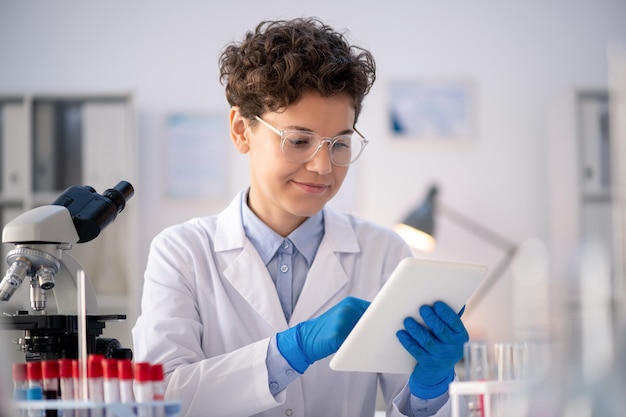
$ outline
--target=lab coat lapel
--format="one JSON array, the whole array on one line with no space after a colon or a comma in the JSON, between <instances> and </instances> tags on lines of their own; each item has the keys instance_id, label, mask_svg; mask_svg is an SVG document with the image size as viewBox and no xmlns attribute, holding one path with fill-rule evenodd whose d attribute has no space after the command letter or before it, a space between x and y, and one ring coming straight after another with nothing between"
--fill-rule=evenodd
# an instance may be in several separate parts
<instances>
[{"instance_id":1,"label":"lab coat lapel","mask_svg":"<svg viewBox=\"0 0 626 417\"><path fill-rule=\"evenodd\" d=\"M333 300L333 304L328 302L348 283L350 277L340 261L340 254L345 253L357 253L360 249L353 228L347 218L325 207L324 212L325 234L316 255L291 318L290 325L307 320L325 311L340 300Z\"/></svg>"},{"instance_id":2,"label":"lab coat lapel","mask_svg":"<svg viewBox=\"0 0 626 417\"><path fill-rule=\"evenodd\" d=\"M345 286L348 281L348 276L347 276L335 254L330 250L329 245L322 243L310 270L295 308L290 321L290 325L307 320L317 314L339 290ZM323 309L328 309L330 305Z\"/></svg>"},{"instance_id":3,"label":"lab coat lapel","mask_svg":"<svg viewBox=\"0 0 626 417\"><path fill-rule=\"evenodd\" d=\"M242 191L234 201L219 215L215 239L215 250L226 265L223 272L224 276L250 306L273 328L277 331L286 329L287 325L274 284L262 260L250 241L246 237L243 229L241 215L241 201L244 195Z\"/></svg>"},{"instance_id":4,"label":"lab coat lapel","mask_svg":"<svg viewBox=\"0 0 626 417\"><path fill-rule=\"evenodd\" d=\"M285 330L287 325L274 284L265 265L251 243L247 240L242 252L224 272L225 276L233 286L251 307L270 325L277 331Z\"/></svg>"}]
</instances>

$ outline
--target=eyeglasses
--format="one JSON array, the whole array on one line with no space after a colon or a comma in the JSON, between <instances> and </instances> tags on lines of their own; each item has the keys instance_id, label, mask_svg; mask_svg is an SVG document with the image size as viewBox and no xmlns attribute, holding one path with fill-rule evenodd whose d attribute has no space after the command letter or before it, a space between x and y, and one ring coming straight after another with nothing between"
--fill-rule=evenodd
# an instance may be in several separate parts
<instances>
[{"instance_id":1,"label":"eyeglasses","mask_svg":"<svg viewBox=\"0 0 626 417\"><path fill-rule=\"evenodd\" d=\"M359 137L353 137L353 134L344 134L332 138L328 137L323 137L315 132L300 130L280 130L270 125L259 116L255 116L256 119L268 128L281 137L281 150L286 159L291 162L298 163L305 163L313 159L326 142L329 147L330 160L333 164L339 166L347 166L356 161L363 151L368 143L368 141L355 127L354 130Z\"/></svg>"}]
</instances>

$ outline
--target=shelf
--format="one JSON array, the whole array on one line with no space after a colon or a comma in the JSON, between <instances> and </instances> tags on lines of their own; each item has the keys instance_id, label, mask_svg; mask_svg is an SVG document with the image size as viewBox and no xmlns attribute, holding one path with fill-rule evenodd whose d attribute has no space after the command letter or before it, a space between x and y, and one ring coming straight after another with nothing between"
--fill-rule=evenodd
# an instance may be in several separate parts
<instances>
[{"instance_id":1,"label":"shelf","mask_svg":"<svg viewBox=\"0 0 626 417\"><path fill-rule=\"evenodd\" d=\"M2 192L0 192L0 206L21 208L23 205L23 199L18 198L16 197L8 196L4 196Z\"/></svg>"},{"instance_id":2,"label":"shelf","mask_svg":"<svg viewBox=\"0 0 626 417\"><path fill-rule=\"evenodd\" d=\"M159 408L163 410L165 417L176 417L180 415L181 409L181 403L178 401L160 401L140 403L112 403L108 404L98 402L84 401L46 400L38 401L13 401L13 408L17 410L92 410L106 410L109 417L137 417L136 411L137 407L149 407L155 410Z\"/></svg>"}]
</instances>

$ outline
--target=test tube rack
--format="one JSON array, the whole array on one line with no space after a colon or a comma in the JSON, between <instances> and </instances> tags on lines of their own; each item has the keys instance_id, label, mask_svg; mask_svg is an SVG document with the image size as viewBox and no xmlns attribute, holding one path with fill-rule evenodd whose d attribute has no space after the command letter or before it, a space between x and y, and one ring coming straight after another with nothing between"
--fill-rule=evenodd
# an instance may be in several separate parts
<instances>
[{"instance_id":1,"label":"test tube rack","mask_svg":"<svg viewBox=\"0 0 626 417\"><path fill-rule=\"evenodd\" d=\"M482 402L483 408L479 415L482 417L501 417L500 410L494 410L494 404L498 404L497 400L501 400L517 396L521 396L528 390L528 383L523 381L504 381L487 380L483 381L458 381L452 382L449 386L449 392L451 404L452 417L461 417L461 409L460 405L461 397L467 396L482 396Z\"/></svg>"},{"instance_id":2,"label":"test tube rack","mask_svg":"<svg viewBox=\"0 0 626 417\"><path fill-rule=\"evenodd\" d=\"M92 411L91 416L94 415L93 411L100 411L99 415L105 415L108 417L137 417L139 408L145 409L149 410L150 415L159 415L165 417L178 417L181 412L181 403L178 401L159 401L136 403L105 403L88 401L50 400L39 400L37 401L13 401L13 407L17 410L81 410ZM164 411L161 414L153 413L156 409Z\"/></svg>"}]
</instances>

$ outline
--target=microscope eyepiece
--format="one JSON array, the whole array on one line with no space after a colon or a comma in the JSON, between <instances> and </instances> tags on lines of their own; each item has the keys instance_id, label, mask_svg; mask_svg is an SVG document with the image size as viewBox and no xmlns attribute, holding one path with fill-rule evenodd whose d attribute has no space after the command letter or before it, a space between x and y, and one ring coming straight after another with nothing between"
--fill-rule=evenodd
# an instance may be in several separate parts
<instances>
[{"instance_id":1,"label":"microscope eyepiece","mask_svg":"<svg viewBox=\"0 0 626 417\"><path fill-rule=\"evenodd\" d=\"M132 197L134 193L134 190L131 184L125 181L120 181L114 188L108 189L103 192L103 196L108 198L114 203L117 208L117 213L120 213L125 207L126 201Z\"/></svg>"},{"instance_id":2,"label":"microscope eyepiece","mask_svg":"<svg viewBox=\"0 0 626 417\"><path fill-rule=\"evenodd\" d=\"M69 211L79 237L78 243L82 243L90 241L97 237L104 228L116 218L117 213L121 212L125 207L126 201L132 197L134 190L131 184L125 181L120 181L115 187L108 189L101 195L96 192L91 186L73 186L65 190L52 204L66 207Z\"/></svg>"}]
</instances>

